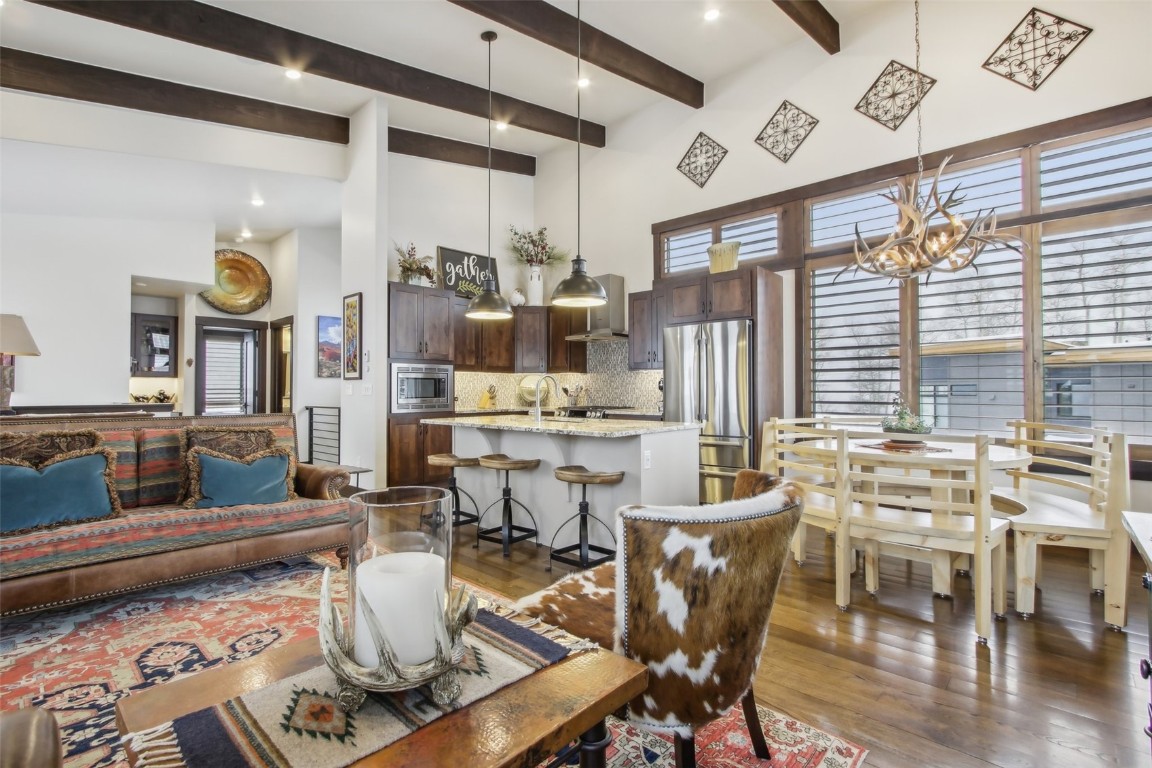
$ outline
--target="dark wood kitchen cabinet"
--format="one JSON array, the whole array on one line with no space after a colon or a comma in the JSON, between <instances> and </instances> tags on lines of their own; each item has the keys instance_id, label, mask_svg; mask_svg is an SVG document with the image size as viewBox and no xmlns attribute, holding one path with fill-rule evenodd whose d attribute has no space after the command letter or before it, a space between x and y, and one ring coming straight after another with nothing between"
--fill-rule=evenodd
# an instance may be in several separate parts
<instances>
[{"instance_id":1,"label":"dark wood kitchen cabinet","mask_svg":"<svg viewBox=\"0 0 1152 768\"><path fill-rule=\"evenodd\" d=\"M754 298L754 272L750 267L732 271L713 274L700 274L671 278L662 281L667 298L667 324L676 325L708 321L753 318Z\"/></svg>"},{"instance_id":2,"label":"dark wood kitchen cabinet","mask_svg":"<svg viewBox=\"0 0 1152 768\"><path fill-rule=\"evenodd\" d=\"M454 337L453 324L453 308L454 292L450 289L437 289L401 283L389 283L389 334L388 353L390 358L447 361L453 360Z\"/></svg>"},{"instance_id":3,"label":"dark wood kitchen cabinet","mask_svg":"<svg viewBox=\"0 0 1152 768\"><path fill-rule=\"evenodd\" d=\"M587 373L587 342L580 341L576 342L566 340L567 336L586 332L588 328L588 312L586 308L577 308L554 306L549 306L547 310L548 318L548 353L547 370L551 373Z\"/></svg>"},{"instance_id":4,"label":"dark wood kitchen cabinet","mask_svg":"<svg viewBox=\"0 0 1152 768\"><path fill-rule=\"evenodd\" d=\"M513 372L515 368L515 324L513 320L473 320L464 316L470 299L456 296L453 301L454 362L455 370L459 372L477 371L490 372Z\"/></svg>"},{"instance_id":5,"label":"dark wood kitchen cabinet","mask_svg":"<svg viewBox=\"0 0 1152 768\"><path fill-rule=\"evenodd\" d=\"M663 348L663 331L665 323L666 294L662 285L651 290L629 294L629 368L634 370L639 369L662 369L664 357Z\"/></svg>"},{"instance_id":6,"label":"dark wood kitchen cabinet","mask_svg":"<svg viewBox=\"0 0 1152 768\"><path fill-rule=\"evenodd\" d=\"M452 427L420 424L420 420L432 414L416 415L388 416L387 458L387 486L435 484L448 479L450 468L428 466L426 459L429 455L452 452Z\"/></svg>"},{"instance_id":7,"label":"dark wood kitchen cabinet","mask_svg":"<svg viewBox=\"0 0 1152 768\"><path fill-rule=\"evenodd\" d=\"M534 373L547 373L549 332L548 325L548 308L540 306L514 308L515 358L515 372Z\"/></svg>"}]
</instances>

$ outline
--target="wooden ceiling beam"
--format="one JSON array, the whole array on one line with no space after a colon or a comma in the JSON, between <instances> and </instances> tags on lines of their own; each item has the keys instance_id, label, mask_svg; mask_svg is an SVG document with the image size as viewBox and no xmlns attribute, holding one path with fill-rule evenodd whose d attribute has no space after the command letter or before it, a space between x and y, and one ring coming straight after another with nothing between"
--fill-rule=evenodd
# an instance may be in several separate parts
<instances>
[{"instance_id":1,"label":"wooden ceiling beam","mask_svg":"<svg viewBox=\"0 0 1152 768\"><path fill-rule=\"evenodd\" d=\"M40 94L253 129L347 145L349 138L349 122L348 118L175 83L4 47L0 49L0 86Z\"/></svg>"},{"instance_id":2,"label":"wooden ceiling beam","mask_svg":"<svg viewBox=\"0 0 1152 768\"><path fill-rule=\"evenodd\" d=\"M12 48L0 47L0 87L77 100L341 144L349 142L349 118L189 86L45 56ZM389 152L483 168L487 168L487 147L390 126L388 132ZM492 170L534 176L536 165L535 157L504 150L492 149Z\"/></svg>"},{"instance_id":3,"label":"wooden ceiling beam","mask_svg":"<svg viewBox=\"0 0 1152 768\"><path fill-rule=\"evenodd\" d=\"M582 59L603 69L694 108L704 106L704 86L702 82L582 21L580 25L580 46ZM573 56L577 55L576 18L543 0L448 0L455 4Z\"/></svg>"},{"instance_id":4,"label":"wooden ceiling beam","mask_svg":"<svg viewBox=\"0 0 1152 768\"><path fill-rule=\"evenodd\" d=\"M488 115L488 90L295 31L192 0L166 0L162 2L140 2L136 0L28 0L37 4L287 68L296 68L310 74L356 85L380 92L484 118ZM576 117L495 92L491 100L494 114L511 125L573 141L578 137ZM580 133L581 143L598 148L606 144L605 126L582 119Z\"/></svg>"},{"instance_id":5,"label":"wooden ceiling beam","mask_svg":"<svg viewBox=\"0 0 1152 768\"><path fill-rule=\"evenodd\" d=\"M818 0L774 0L776 5L809 36L829 54L837 54L840 50L839 23Z\"/></svg>"}]
</instances>

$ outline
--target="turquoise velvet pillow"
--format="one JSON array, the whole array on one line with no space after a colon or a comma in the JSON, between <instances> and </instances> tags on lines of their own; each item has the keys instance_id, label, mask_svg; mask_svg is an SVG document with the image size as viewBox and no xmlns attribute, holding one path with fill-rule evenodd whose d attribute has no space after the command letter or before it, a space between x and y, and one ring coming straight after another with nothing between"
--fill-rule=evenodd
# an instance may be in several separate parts
<instances>
[{"instance_id":1,"label":"turquoise velvet pillow","mask_svg":"<svg viewBox=\"0 0 1152 768\"><path fill-rule=\"evenodd\" d=\"M201 448L189 449L188 459L191 479L191 499L196 508L205 508L283 502L289 499L287 478L289 466L289 454L287 450L275 448L238 459ZM186 501L184 506L193 506Z\"/></svg>"},{"instance_id":2,"label":"turquoise velvet pillow","mask_svg":"<svg viewBox=\"0 0 1152 768\"><path fill-rule=\"evenodd\" d=\"M43 464L38 469L25 461L7 460L0 464L0 533L6 534L116 516L119 510L109 485L110 452L99 447L62 455Z\"/></svg>"}]
</instances>

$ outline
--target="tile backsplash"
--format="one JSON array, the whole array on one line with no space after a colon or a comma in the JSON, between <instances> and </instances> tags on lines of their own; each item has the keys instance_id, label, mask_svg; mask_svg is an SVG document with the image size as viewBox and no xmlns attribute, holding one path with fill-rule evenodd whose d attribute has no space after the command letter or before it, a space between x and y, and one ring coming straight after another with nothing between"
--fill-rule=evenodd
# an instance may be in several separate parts
<instances>
[{"instance_id":1,"label":"tile backsplash","mask_svg":"<svg viewBox=\"0 0 1152 768\"><path fill-rule=\"evenodd\" d=\"M580 384L585 388L578 401L578 405L598 405L629 406L639 411L655 413L662 409L662 395L658 387L663 371L633 371L628 369L628 343L625 339L588 343L588 374L565 373L553 374L563 387L573 388ZM455 392L458 410L471 410L476 408L483 393L489 385L496 385L495 409L527 408L532 404L518 397L519 382L528 374L457 372L455 376ZM562 393L554 393L544 405L552 407L566 404Z\"/></svg>"}]
</instances>

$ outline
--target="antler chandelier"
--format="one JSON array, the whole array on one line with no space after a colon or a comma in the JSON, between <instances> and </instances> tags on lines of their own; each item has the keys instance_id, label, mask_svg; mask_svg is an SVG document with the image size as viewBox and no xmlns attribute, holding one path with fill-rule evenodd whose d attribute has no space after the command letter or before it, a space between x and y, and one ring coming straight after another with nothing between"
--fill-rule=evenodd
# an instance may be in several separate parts
<instances>
[{"instance_id":1,"label":"antler chandelier","mask_svg":"<svg viewBox=\"0 0 1152 768\"><path fill-rule=\"evenodd\" d=\"M897 206L899 217L892 233L880 244L874 247L868 245L856 224L854 250L857 268L873 274L901 280L932 272L956 272L970 265L988 245L1004 246L1023 252L1011 241L1020 239L1011 235L996 235L996 210L978 210L969 224L954 210L966 199L959 194L960 184L942 199L939 187L942 174L950 156L941 163L925 196L921 194L923 174L921 102L923 98L920 64L919 0L915 4L915 83L918 90L916 105L917 133L917 176L912 180L896 184L890 194L880 195ZM932 227L941 224L945 225L933 234Z\"/></svg>"}]
</instances>

